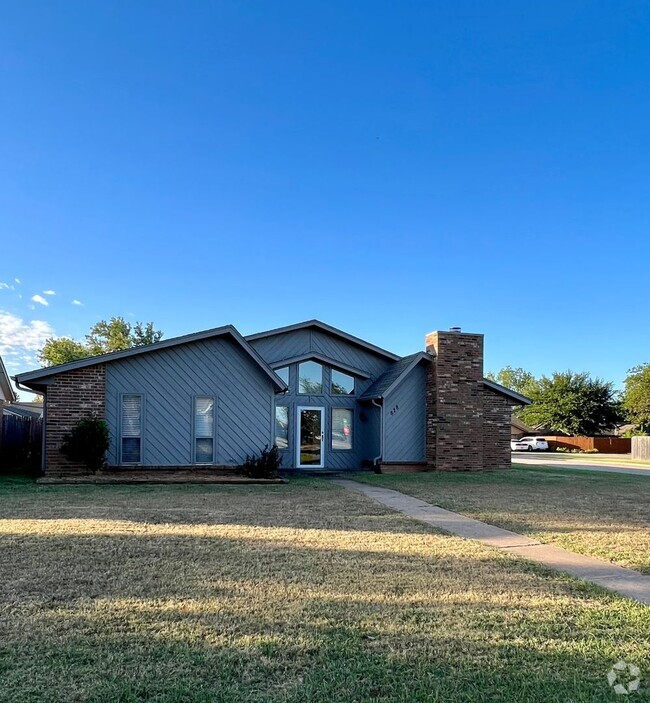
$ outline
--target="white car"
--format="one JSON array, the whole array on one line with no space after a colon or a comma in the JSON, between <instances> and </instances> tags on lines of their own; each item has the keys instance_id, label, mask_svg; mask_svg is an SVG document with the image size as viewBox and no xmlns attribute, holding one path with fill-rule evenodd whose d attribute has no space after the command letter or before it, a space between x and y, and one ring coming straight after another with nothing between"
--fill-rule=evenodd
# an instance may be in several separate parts
<instances>
[{"instance_id":1,"label":"white car","mask_svg":"<svg viewBox=\"0 0 650 703\"><path fill-rule=\"evenodd\" d=\"M520 439L511 439L511 451L548 451L549 447L546 439L542 437L524 437Z\"/></svg>"}]
</instances>

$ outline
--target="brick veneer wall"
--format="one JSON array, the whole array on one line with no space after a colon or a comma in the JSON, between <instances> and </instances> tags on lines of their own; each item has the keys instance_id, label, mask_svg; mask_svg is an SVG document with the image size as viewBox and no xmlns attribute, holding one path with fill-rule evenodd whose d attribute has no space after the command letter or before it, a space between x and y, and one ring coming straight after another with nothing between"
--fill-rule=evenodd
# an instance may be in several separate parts
<instances>
[{"instance_id":1,"label":"brick veneer wall","mask_svg":"<svg viewBox=\"0 0 650 703\"><path fill-rule=\"evenodd\" d=\"M105 414L105 365L96 365L66 372L53 377L53 383L47 387L45 423L45 475L60 475L88 473L87 469L84 465L71 463L61 454L60 449L64 435L71 430L78 421L94 414L103 418Z\"/></svg>"},{"instance_id":2,"label":"brick veneer wall","mask_svg":"<svg viewBox=\"0 0 650 703\"><path fill-rule=\"evenodd\" d=\"M483 335L451 332L434 332L426 336L426 351L435 356L434 386L427 389L427 430L431 424L436 424L435 439L435 458L427 450L427 462L430 468L446 471L479 470L484 469L483 454L483 405L482 401L483 379Z\"/></svg>"},{"instance_id":3,"label":"brick veneer wall","mask_svg":"<svg viewBox=\"0 0 650 703\"><path fill-rule=\"evenodd\" d=\"M510 433L510 428L512 409L512 402L503 396L492 391L484 386L483 391L483 460L485 469L504 469L511 468Z\"/></svg>"}]
</instances>

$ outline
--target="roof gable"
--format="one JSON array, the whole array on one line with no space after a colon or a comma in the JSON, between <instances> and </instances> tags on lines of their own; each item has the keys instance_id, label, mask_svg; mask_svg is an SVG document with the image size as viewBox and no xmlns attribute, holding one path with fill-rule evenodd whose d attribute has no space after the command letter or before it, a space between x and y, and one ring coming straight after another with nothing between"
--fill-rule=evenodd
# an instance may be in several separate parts
<instances>
[{"instance_id":1,"label":"roof gable","mask_svg":"<svg viewBox=\"0 0 650 703\"><path fill-rule=\"evenodd\" d=\"M246 340L250 342L301 330L308 329L316 329L338 338L346 341L361 348L374 353L388 360L396 361L401 358L397 355L384 349L327 324L315 319L265 331L246 336Z\"/></svg>"},{"instance_id":2,"label":"roof gable","mask_svg":"<svg viewBox=\"0 0 650 703\"><path fill-rule=\"evenodd\" d=\"M38 385L52 376L76 369L111 362L193 342L228 335L239 345L264 372L280 391L286 390L286 385L268 365L258 353L242 336L232 324L164 340L152 344L88 358L44 368L16 375L15 379L18 383L30 386L30 384Z\"/></svg>"},{"instance_id":3,"label":"roof gable","mask_svg":"<svg viewBox=\"0 0 650 703\"><path fill-rule=\"evenodd\" d=\"M399 385L406 377L414 367L424 360L432 361L433 357L425 352L418 352L398 360L388 369L360 396L360 400L371 400L385 397Z\"/></svg>"}]
</instances>

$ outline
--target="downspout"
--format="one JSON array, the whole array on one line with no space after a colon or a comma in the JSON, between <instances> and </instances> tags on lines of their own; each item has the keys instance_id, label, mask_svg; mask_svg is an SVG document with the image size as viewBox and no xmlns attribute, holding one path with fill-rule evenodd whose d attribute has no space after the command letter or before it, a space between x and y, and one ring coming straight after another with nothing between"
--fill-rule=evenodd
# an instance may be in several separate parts
<instances>
[{"instance_id":1,"label":"downspout","mask_svg":"<svg viewBox=\"0 0 650 703\"><path fill-rule=\"evenodd\" d=\"M383 454L384 442L384 433L383 410L383 404L377 402L376 399L371 399L372 404L379 408L380 430L380 442L379 455L374 458L372 462L376 472L380 474L379 462L382 458Z\"/></svg>"}]
</instances>

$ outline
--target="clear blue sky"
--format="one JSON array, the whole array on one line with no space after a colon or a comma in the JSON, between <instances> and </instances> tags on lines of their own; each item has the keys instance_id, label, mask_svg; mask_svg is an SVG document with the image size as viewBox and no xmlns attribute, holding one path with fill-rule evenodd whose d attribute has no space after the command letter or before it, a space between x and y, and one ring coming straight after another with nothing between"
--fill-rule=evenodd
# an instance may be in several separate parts
<instances>
[{"instance_id":1,"label":"clear blue sky","mask_svg":"<svg viewBox=\"0 0 650 703\"><path fill-rule=\"evenodd\" d=\"M80 338L95 320L117 315L156 323L169 336L232 322L245 333L315 317L402 354L419 350L426 332L455 325L486 335L486 371L510 364L539 374L561 369L587 370L620 384L629 366L650 360L648 309L650 182L650 6L643 2L344 2L335 0L300 2L32 2L2 3L0 27L0 338L0 350L12 373L33 367L34 349L47 332Z\"/></svg>"}]
</instances>

